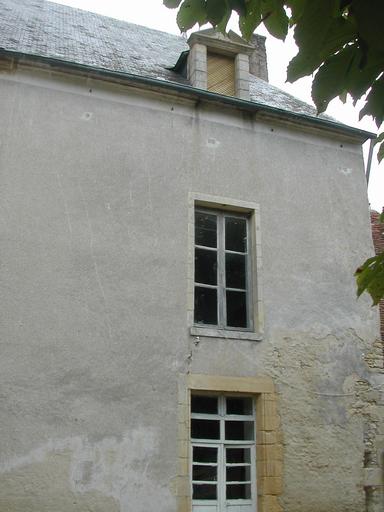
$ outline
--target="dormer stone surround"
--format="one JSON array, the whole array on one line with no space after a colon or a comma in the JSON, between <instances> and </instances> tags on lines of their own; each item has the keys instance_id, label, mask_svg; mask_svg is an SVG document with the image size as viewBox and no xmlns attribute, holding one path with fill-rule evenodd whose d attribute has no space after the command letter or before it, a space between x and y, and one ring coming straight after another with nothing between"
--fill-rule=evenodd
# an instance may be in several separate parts
<instances>
[{"instance_id":1,"label":"dormer stone surround","mask_svg":"<svg viewBox=\"0 0 384 512\"><path fill-rule=\"evenodd\" d=\"M265 80L268 80L264 39L262 36L254 36L251 44L246 41L232 31L225 35L212 29L192 33L188 40L190 50L188 58L187 73L188 78L192 86L200 89L216 91L209 87L209 75L210 69L209 62L216 58L229 63L232 59L234 68L234 96L246 100L250 100L249 81L250 72L255 75ZM225 75L227 67L223 67L223 80L227 79L232 81L232 75L227 77Z\"/></svg>"}]
</instances>

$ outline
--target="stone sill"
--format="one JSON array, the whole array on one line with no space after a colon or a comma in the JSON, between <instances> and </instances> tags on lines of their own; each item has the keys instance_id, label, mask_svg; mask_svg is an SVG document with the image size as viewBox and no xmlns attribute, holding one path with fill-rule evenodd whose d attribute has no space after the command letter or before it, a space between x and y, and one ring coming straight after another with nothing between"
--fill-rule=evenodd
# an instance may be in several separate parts
<instances>
[{"instance_id":1,"label":"stone sill","mask_svg":"<svg viewBox=\"0 0 384 512\"><path fill-rule=\"evenodd\" d=\"M200 337L211 337L229 339L243 340L256 341L262 341L262 334L253 332L245 331L226 330L204 327L190 326L190 335Z\"/></svg>"},{"instance_id":2,"label":"stone sill","mask_svg":"<svg viewBox=\"0 0 384 512\"><path fill-rule=\"evenodd\" d=\"M373 467L364 468L364 487L378 487L383 486L383 477L382 468L373 466Z\"/></svg>"}]
</instances>

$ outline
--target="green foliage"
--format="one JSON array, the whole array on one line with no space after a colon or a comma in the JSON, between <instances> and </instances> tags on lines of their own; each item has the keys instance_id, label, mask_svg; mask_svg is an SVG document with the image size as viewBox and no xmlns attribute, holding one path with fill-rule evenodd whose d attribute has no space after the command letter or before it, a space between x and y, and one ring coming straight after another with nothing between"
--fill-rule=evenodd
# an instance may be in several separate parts
<instances>
[{"instance_id":1,"label":"green foliage","mask_svg":"<svg viewBox=\"0 0 384 512\"><path fill-rule=\"evenodd\" d=\"M177 8L180 4L182 0L163 0L164 5L169 8Z\"/></svg>"},{"instance_id":2,"label":"green foliage","mask_svg":"<svg viewBox=\"0 0 384 512\"><path fill-rule=\"evenodd\" d=\"M301 15L296 14L296 21L294 33L295 41L299 49L298 53L292 60L289 65L287 72L288 81L292 82L302 77L312 73L330 56L345 45L351 38L353 31L352 23L341 16L334 17L335 5L336 0L321 0L323 1L305 2L301 7Z\"/></svg>"},{"instance_id":3,"label":"green foliage","mask_svg":"<svg viewBox=\"0 0 384 512\"><path fill-rule=\"evenodd\" d=\"M265 0L261 2L261 10L262 20L264 24L268 30L270 34L280 39L285 39L288 32L289 19L284 8L284 0Z\"/></svg>"},{"instance_id":4,"label":"green foliage","mask_svg":"<svg viewBox=\"0 0 384 512\"><path fill-rule=\"evenodd\" d=\"M378 161L381 162L381 161L384 157L384 132L382 132L377 138L375 143L381 143L381 144L378 151ZM383 219L380 221L384 223L384 216ZM383 213L382 215L384 215Z\"/></svg>"},{"instance_id":5,"label":"green foliage","mask_svg":"<svg viewBox=\"0 0 384 512\"><path fill-rule=\"evenodd\" d=\"M249 0L246 6L245 12L239 16L239 27L243 36L248 40L249 40L252 35L254 31L261 22L261 6L259 0Z\"/></svg>"},{"instance_id":6,"label":"green foliage","mask_svg":"<svg viewBox=\"0 0 384 512\"><path fill-rule=\"evenodd\" d=\"M334 98L335 94L342 95L345 90L345 86L344 79L353 62L355 53L355 48L352 46L347 46L339 52L328 59L327 66L321 66L312 85L312 97L317 106L319 113L325 111L330 100Z\"/></svg>"},{"instance_id":7,"label":"green foliage","mask_svg":"<svg viewBox=\"0 0 384 512\"><path fill-rule=\"evenodd\" d=\"M355 273L357 288L357 295L358 297L365 291L369 293L373 301L372 305L375 306L384 298L384 252L382 252L377 255L368 259L357 269ZM377 222L384 225L384 210L379 216L379 217ZM384 138L384 133L379 137Z\"/></svg>"},{"instance_id":8,"label":"green foliage","mask_svg":"<svg viewBox=\"0 0 384 512\"><path fill-rule=\"evenodd\" d=\"M357 295L359 296L366 290L371 296L373 301L373 305L377 305L384 296L384 252L378 255L368 259L357 269L355 273L357 285Z\"/></svg>"},{"instance_id":9,"label":"green foliage","mask_svg":"<svg viewBox=\"0 0 384 512\"><path fill-rule=\"evenodd\" d=\"M206 22L206 6L204 0L184 0L180 7L179 11L177 15L177 21L178 25L183 32L193 27L196 23L196 21L200 25Z\"/></svg>"},{"instance_id":10,"label":"green foliage","mask_svg":"<svg viewBox=\"0 0 384 512\"><path fill-rule=\"evenodd\" d=\"M384 119L384 75L383 75L374 82L367 97L367 101L364 107L360 113L360 118L366 115L371 115L375 120L378 127Z\"/></svg>"}]
</instances>

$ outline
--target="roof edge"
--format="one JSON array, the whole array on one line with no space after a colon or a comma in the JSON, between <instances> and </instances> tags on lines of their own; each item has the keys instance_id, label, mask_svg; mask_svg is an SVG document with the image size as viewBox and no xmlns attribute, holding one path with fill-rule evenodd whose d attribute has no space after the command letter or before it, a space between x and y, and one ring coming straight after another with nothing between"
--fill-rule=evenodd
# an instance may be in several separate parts
<instances>
[{"instance_id":1,"label":"roof edge","mask_svg":"<svg viewBox=\"0 0 384 512\"><path fill-rule=\"evenodd\" d=\"M373 139L377 136L375 133L348 126L342 123L330 121L322 118L317 118L304 114L286 111L282 109L261 103L223 95L186 85L162 79L157 79L129 73L114 71L106 69L68 61L62 59L18 52L7 50L0 48L0 57L7 57L17 61L29 61L36 63L48 64L50 67L59 68L77 73L90 75L96 78L130 82L135 84L164 89L190 97L211 102L219 103L245 111L255 113L260 111L270 115L274 118L283 118L293 121L298 121L305 125L311 125L315 128L330 131L356 138L364 142L369 139Z\"/></svg>"}]
</instances>

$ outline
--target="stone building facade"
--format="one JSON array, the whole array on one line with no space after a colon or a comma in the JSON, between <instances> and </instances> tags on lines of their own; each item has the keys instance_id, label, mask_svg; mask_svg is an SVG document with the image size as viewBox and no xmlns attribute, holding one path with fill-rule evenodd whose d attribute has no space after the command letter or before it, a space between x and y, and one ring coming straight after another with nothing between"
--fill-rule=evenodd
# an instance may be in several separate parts
<instances>
[{"instance_id":1,"label":"stone building facade","mask_svg":"<svg viewBox=\"0 0 384 512\"><path fill-rule=\"evenodd\" d=\"M230 33L226 38L205 30L191 36L190 40L40 0L0 0L0 140L2 260L1 356L0 361L1 417L0 510L6 512L255 512L356 512L381 510L383 430L382 415L383 360L378 348L378 316L366 297L356 300L353 270L373 251L361 143L373 135L316 115L313 109L268 83L262 38L257 47Z\"/></svg>"}]
</instances>

